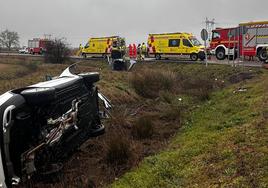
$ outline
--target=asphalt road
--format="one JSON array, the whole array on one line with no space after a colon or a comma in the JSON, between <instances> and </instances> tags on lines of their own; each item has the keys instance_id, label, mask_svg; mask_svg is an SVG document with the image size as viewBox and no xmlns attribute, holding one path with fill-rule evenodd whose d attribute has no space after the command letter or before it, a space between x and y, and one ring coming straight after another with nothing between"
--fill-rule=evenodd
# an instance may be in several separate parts
<instances>
[{"instance_id":1,"label":"asphalt road","mask_svg":"<svg viewBox=\"0 0 268 188\"><path fill-rule=\"evenodd\" d=\"M233 62L233 61L224 60L222 61L216 60L216 59L212 57L212 59L208 60L208 64L218 64L234 66L238 66L257 67L261 67L264 65L260 62L255 60L251 61L247 60L240 60L238 59ZM140 62L142 62L146 63L163 62L167 63L171 62L186 63L197 63L188 59L171 58L169 59L155 60L155 58L147 58L144 60ZM22 57L42 57L42 55L21 54L17 53L0 53L0 57L3 56ZM71 59L76 60L80 60L84 59L83 57L73 56L71 56ZM100 59L102 58L90 58L90 57L86 59L89 60ZM203 61L198 61L198 63L206 63Z\"/></svg>"}]
</instances>

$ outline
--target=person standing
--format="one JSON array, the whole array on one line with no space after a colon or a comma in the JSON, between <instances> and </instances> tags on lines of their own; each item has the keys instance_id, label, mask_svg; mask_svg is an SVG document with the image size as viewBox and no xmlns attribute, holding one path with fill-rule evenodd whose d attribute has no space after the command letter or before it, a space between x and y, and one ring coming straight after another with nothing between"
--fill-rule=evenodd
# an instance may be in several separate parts
<instances>
[{"instance_id":1,"label":"person standing","mask_svg":"<svg viewBox=\"0 0 268 188\"><path fill-rule=\"evenodd\" d=\"M137 60L142 60L142 51L141 44L138 44L137 51Z\"/></svg>"},{"instance_id":2,"label":"person standing","mask_svg":"<svg viewBox=\"0 0 268 188\"><path fill-rule=\"evenodd\" d=\"M142 60L144 60L146 56L147 52L147 47L143 41L141 48L142 54Z\"/></svg>"}]
</instances>

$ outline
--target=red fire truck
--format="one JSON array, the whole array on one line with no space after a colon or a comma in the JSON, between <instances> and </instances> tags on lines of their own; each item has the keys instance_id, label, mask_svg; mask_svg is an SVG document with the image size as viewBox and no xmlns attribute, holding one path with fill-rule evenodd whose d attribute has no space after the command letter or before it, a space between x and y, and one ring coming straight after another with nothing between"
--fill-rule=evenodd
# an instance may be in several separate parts
<instances>
[{"instance_id":1,"label":"red fire truck","mask_svg":"<svg viewBox=\"0 0 268 188\"><path fill-rule=\"evenodd\" d=\"M46 45L49 40L45 39L35 38L31 40L28 40L28 48L29 53L34 54L43 54L46 50Z\"/></svg>"},{"instance_id":2,"label":"red fire truck","mask_svg":"<svg viewBox=\"0 0 268 188\"><path fill-rule=\"evenodd\" d=\"M267 54L265 48L268 47L268 21L264 21L262 22L257 22L241 23L238 27L230 28L217 28L212 31L212 37L210 45L210 53L216 55L217 60L222 60L228 57L231 59L235 58L238 56L258 57L260 61L265 61L267 58Z\"/></svg>"}]
</instances>

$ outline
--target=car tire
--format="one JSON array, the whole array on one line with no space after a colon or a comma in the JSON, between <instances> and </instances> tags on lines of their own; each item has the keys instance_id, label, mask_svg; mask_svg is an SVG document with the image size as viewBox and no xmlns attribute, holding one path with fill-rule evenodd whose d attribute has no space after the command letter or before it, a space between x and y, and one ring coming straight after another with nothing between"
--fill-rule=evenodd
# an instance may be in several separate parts
<instances>
[{"instance_id":1,"label":"car tire","mask_svg":"<svg viewBox=\"0 0 268 188\"><path fill-rule=\"evenodd\" d=\"M201 61L204 61L206 59L206 55L204 51L203 53L202 51L198 53L198 56Z\"/></svg>"},{"instance_id":2,"label":"car tire","mask_svg":"<svg viewBox=\"0 0 268 188\"><path fill-rule=\"evenodd\" d=\"M263 62L267 60L268 59L268 55L266 49L263 49L259 51L258 55L258 59Z\"/></svg>"},{"instance_id":3,"label":"car tire","mask_svg":"<svg viewBox=\"0 0 268 188\"><path fill-rule=\"evenodd\" d=\"M194 53L193 52L190 56L190 59L193 61L197 61L198 59L198 54Z\"/></svg>"},{"instance_id":4,"label":"car tire","mask_svg":"<svg viewBox=\"0 0 268 188\"><path fill-rule=\"evenodd\" d=\"M220 48L221 49L217 49L216 54L216 58L219 60L224 60L226 58L225 51L224 49Z\"/></svg>"},{"instance_id":5,"label":"car tire","mask_svg":"<svg viewBox=\"0 0 268 188\"><path fill-rule=\"evenodd\" d=\"M20 93L26 100L28 104L33 105L39 105L46 104L54 100L55 98L55 89L53 88L29 88L24 90Z\"/></svg>"},{"instance_id":6,"label":"car tire","mask_svg":"<svg viewBox=\"0 0 268 188\"><path fill-rule=\"evenodd\" d=\"M161 60L161 55L160 54L156 54L155 56L156 60Z\"/></svg>"}]
</instances>

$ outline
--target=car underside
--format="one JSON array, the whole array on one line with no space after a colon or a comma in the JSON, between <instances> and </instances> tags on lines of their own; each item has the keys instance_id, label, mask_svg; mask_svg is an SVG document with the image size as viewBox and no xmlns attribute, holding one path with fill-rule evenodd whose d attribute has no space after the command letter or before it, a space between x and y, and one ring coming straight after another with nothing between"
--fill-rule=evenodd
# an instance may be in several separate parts
<instances>
[{"instance_id":1,"label":"car underside","mask_svg":"<svg viewBox=\"0 0 268 188\"><path fill-rule=\"evenodd\" d=\"M71 70L76 66L74 65L67 69L58 77L49 81L42 82L25 88L16 89L8 92L0 96L0 117L2 121L2 127L0 130L1 157L0 162L0 182L7 187L20 184L38 173L47 173L43 171L53 171L53 167L69 155L84 142L91 137L98 136L104 133L105 129L101 122L100 118L99 101L103 102L107 110L111 107L109 100L99 92L95 84L99 79L99 73L92 73L74 74Z\"/></svg>"}]
</instances>

